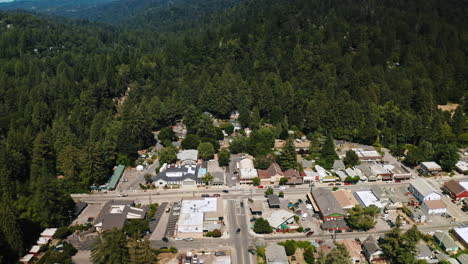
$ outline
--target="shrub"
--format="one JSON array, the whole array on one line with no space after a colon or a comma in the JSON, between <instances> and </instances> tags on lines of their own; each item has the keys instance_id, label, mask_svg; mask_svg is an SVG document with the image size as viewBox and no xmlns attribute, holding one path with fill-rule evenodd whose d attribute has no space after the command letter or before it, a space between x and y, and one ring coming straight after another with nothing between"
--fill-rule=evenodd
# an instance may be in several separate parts
<instances>
[{"instance_id":1,"label":"shrub","mask_svg":"<svg viewBox=\"0 0 468 264\"><path fill-rule=\"evenodd\" d=\"M298 232L303 232L304 230L304 228L302 226L298 228L295 230Z\"/></svg>"},{"instance_id":2,"label":"shrub","mask_svg":"<svg viewBox=\"0 0 468 264\"><path fill-rule=\"evenodd\" d=\"M65 226L66 227L59 227L55 233L53 237L59 239L64 239L73 233L73 231L69 228Z\"/></svg>"},{"instance_id":3,"label":"shrub","mask_svg":"<svg viewBox=\"0 0 468 264\"><path fill-rule=\"evenodd\" d=\"M272 233L273 232L273 228L270 225L267 219L260 218L256 220L254 226L254 231L255 233L264 234Z\"/></svg>"}]
</instances>

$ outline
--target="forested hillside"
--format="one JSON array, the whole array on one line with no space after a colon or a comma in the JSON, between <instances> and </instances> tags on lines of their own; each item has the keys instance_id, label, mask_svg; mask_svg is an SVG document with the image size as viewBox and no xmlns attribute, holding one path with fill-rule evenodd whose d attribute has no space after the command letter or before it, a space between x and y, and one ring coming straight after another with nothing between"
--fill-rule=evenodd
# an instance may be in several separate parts
<instances>
[{"instance_id":1,"label":"forested hillside","mask_svg":"<svg viewBox=\"0 0 468 264\"><path fill-rule=\"evenodd\" d=\"M7 252L0 261L9 263L28 247L41 227L62 225L68 222L68 211L74 206L68 193L86 191L89 185L105 183L115 164L129 162L139 150L154 144L153 131L169 125L181 118L191 121L199 119L203 111L208 111L219 117L227 117L231 111L240 110L242 125L257 128L266 122L282 128L296 128L305 133L318 132L338 138L371 144L378 143L393 148L408 143L425 147L440 144L466 145L468 138L465 119L468 71L468 5L462 1L398 1L392 0L374 1L300 0L290 1L268 0L245 0L227 9L233 2L213 1L209 5L223 7L222 12L202 12L195 16L184 17L185 8L148 10L127 20L124 28L83 22L54 21L27 15L0 14L0 181L1 185L0 218L0 252ZM436 106L449 102L461 104L453 115L439 111ZM168 24L160 32L157 20ZM116 103L125 95L125 102L119 108Z\"/></svg>"}]
</instances>

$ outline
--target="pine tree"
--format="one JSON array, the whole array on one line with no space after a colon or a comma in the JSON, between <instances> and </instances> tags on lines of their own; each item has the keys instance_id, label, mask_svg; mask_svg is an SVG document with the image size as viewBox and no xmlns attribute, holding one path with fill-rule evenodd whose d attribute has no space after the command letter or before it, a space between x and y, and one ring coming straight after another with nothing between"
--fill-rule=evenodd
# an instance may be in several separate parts
<instances>
[{"instance_id":1,"label":"pine tree","mask_svg":"<svg viewBox=\"0 0 468 264\"><path fill-rule=\"evenodd\" d=\"M91 251L91 261L95 264L127 264L129 261L129 251L127 243L127 239L124 233L119 230L115 228L109 231L105 231L102 235L97 238L95 243Z\"/></svg>"},{"instance_id":2,"label":"pine tree","mask_svg":"<svg viewBox=\"0 0 468 264\"><path fill-rule=\"evenodd\" d=\"M288 139L285 143L285 146L284 146L278 159L278 163L283 171L285 171L289 169L297 169L298 167L297 157L296 156L297 154L295 150L294 142L292 139Z\"/></svg>"}]
</instances>

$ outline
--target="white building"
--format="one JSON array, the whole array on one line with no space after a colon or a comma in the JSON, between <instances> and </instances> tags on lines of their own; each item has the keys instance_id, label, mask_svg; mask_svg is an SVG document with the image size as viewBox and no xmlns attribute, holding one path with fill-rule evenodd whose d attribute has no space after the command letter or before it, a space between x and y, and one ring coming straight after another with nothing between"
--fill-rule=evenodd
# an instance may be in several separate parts
<instances>
[{"instance_id":1,"label":"white building","mask_svg":"<svg viewBox=\"0 0 468 264\"><path fill-rule=\"evenodd\" d=\"M423 209L429 214L442 214L447 212L447 207L445 203L441 200L426 200L422 205Z\"/></svg>"},{"instance_id":2,"label":"white building","mask_svg":"<svg viewBox=\"0 0 468 264\"><path fill-rule=\"evenodd\" d=\"M356 192L355 192L358 201L365 207L369 207L370 205L374 205L382 209L384 206L374 194L372 191L358 191Z\"/></svg>"},{"instance_id":3,"label":"white building","mask_svg":"<svg viewBox=\"0 0 468 264\"><path fill-rule=\"evenodd\" d=\"M442 171L442 169L438 163L432 161L430 162L423 162L420 164L420 168L422 169L424 173L429 174L436 174Z\"/></svg>"},{"instance_id":4,"label":"white building","mask_svg":"<svg viewBox=\"0 0 468 264\"><path fill-rule=\"evenodd\" d=\"M255 168L252 160L247 158L245 158L238 162L239 173L240 183L243 184L247 184L252 183L252 179L258 177L258 174L256 169Z\"/></svg>"},{"instance_id":5,"label":"white building","mask_svg":"<svg viewBox=\"0 0 468 264\"><path fill-rule=\"evenodd\" d=\"M184 150L177 153L177 159L180 160L182 165L194 165L197 163L198 157L198 150L192 149L187 149L189 150Z\"/></svg>"},{"instance_id":6,"label":"white building","mask_svg":"<svg viewBox=\"0 0 468 264\"><path fill-rule=\"evenodd\" d=\"M429 200L440 200L441 196L440 192L436 191L427 181L422 178L419 178L412 181L411 182L409 188L410 192L414 195L416 199L422 202Z\"/></svg>"}]
</instances>

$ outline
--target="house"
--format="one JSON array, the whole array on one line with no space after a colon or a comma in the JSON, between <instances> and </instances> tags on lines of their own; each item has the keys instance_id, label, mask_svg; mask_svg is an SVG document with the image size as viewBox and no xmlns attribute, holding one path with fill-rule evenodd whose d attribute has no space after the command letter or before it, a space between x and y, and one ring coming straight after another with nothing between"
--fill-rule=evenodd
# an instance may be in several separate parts
<instances>
[{"instance_id":1,"label":"house","mask_svg":"<svg viewBox=\"0 0 468 264\"><path fill-rule=\"evenodd\" d=\"M436 231L434 235L435 241L438 245L448 253L455 253L459 249L456 243L453 239L447 232L443 231Z\"/></svg>"},{"instance_id":2,"label":"house","mask_svg":"<svg viewBox=\"0 0 468 264\"><path fill-rule=\"evenodd\" d=\"M442 170L442 168L436 162L430 161L432 162L422 162L420 165L420 167L424 174L429 175L435 175L441 172Z\"/></svg>"},{"instance_id":3,"label":"house","mask_svg":"<svg viewBox=\"0 0 468 264\"><path fill-rule=\"evenodd\" d=\"M335 172L342 171L346 169L344 162L341 160L335 160L333 164L333 171Z\"/></svg>"},{"instance_id":4,"label":"house","mask_svg":"<svg viewBox=\"0 0 468 264\"><path fill-rule=\"evenodd\" d=\"M274 162L265 170L257 170L258 176L260 179L260 185L266 186L273 185L279 185L280 179L284 176L283 172L280 167L276 162Z\"/></svg>"},{"instance_id":5,"label":"house","mask_svg":"<svg viewBox=\"0 0 468 264\"><path fill-rule=\"evenodd\" d=\"M416 223L424 223L427 221L427 217L425 213L419 208L415 207L409 207L408 209L410 212L410 218Z\"/></svg>"},{"instance_id":6,"label":"house","mask_svg":"<svg viewBox=\"0 0 468 264\"><path fill-rule=\"evenodd\" d=\"M214 160L211 160L207 162L207 172L211 174L213 177L213 179L210 184L213 185L224 185L225 181L225 174L223 168L219 166L219 165L218 161Z\"/></svg>"},{"instance_id":7,"label":"house","mask_svg":"<svg viewBox=\"0 0 468 264\"><path fill-rule=\"evenodd\" d=\"M457 228L454 228L454 234L455 236L464 247L467 248L468 246L468 227L461 227Z\"/></svg>"},{"instance_id":8,"label":"house","mask_svg":"<svg viewBox=\"0 0 468 264\"><path fill-rule=\"evenodd\" d=\"M351 263L354 264L361 263L365 263L365 261L361 255L361 253L362 249L361 244L354 240L351 240L347 239L345 240L341 240L340 243L341 243L347 248L349 255L351 259Z\"/></svg>"},{"instance_id":9,"label":"house","mask_svg":"<svg viewBox=\"0 0 468 264\"><path fill-rule=\"evenodd\" d=\"M46 237L39 237L37 241L36 240L36 244L40 246L48 244L51 239Z\"/></svg>"},{"instance_id":10,"label":"house","mask_svg":"<svg viewBox=\"0 0 468 264\"><path fill-rule=\"evenodd\" d=\"M384 206L373 193L372 191L356 191L355 194L356 197L359 202L360 203L364 206L362 207L369 207L370 205L374 205L383 210Z\"/></svg>"},{"instance_id":11,"label":"house","mask_svg":"<svg viewBox=\"0 0 468 264\"><path fill-rule=\"evenodd\" d=\"M396 163L391 163L393 164L389 164L383 165L384 168L392 173L394 181L395 180L406 180L411 178L412 176L410 170L406 167L400 164Z\"/></svg>"},{"instance_id":12,"label":"house","mask_svg":"<svg viewBox=\"0 0 468 264\"><path fill-rule=\"evenodd\" d=\"M295 222L294 218L295 214L294 214L289 211L282 209L278 209L280 210L275 210L271 212L272 213L264 218L268 220L268 221L271 227L275 229L287 229L287 225L291 224Z\"/></svg>"},{"instance_id":13,"label":"house","mask_svg":"<svg viewBox=\"0 0 468 264\"><path fill-rule=\"evenodd\" d=\"M468 181L458 181L452 180L450 181L443 184L445 185L441 188L450 195L452 199L457 200L468 197Z\"/></svg>"},{"instance_id":14,"label":"house","mask_svg":"<svg viewBox=\"0 0 468 264\"><path fill-rule=\"evenodd\" d=\"M447 212L447 207L445 203L441 200L426 200L422 205L423 209L429 214L442 214Z\"/></svg>"},{"instance_id":15,"label":"house","mask_svg":"<svg viewBox=\"0 0 468 264\"><path fill-rule=\"evenodd\" d=\"M31 254L35 255L34 256L38 255L38 254L40 250L40 246L38 245L34 245L29 251L28 253Z\"/></svg>"},{"instance_id":16,"label":"house","mask_svg":"<svg viewBox=\"0 0 468 264\"><path fill-rule=\"evenodd\" d=\"M423 202L429 200L440 200L441 196L440 192L436 191L426 180L422 178L417 178L419 179L412 180L409 187L410 192L411 192L418 201L422 203Z\"/></svg>"},{"instance_id":17,"label":"house","mask_svg":"<svg viewBox=\"0 0 468 264\"><path fill-rule=\"evenodd\" d=\"M268 195L268 203L270 208L280 208L280 203L281 205L278 195L273 194L269 194L271 195Z\"/></svg>"},{"instance_id":18,"label":"house","mask_svg":"<svg viewBox=\"0 0 468 264\"><path fill-rule=\"evenodd\" d=\"M299 172L293 169L289 169L283 172L284 176L284 177L288 178L287 185L298 185L303 183L303 178L299 173Z\"/></svg>"},{"instance_id":19,"label":"house","mask_svg":"<svg viewBox=\"0 0 468 264\"><path fill-rule=\"evenodd\" d=\"M345 230L349 228L347 225L346 221L343 219L337 219L339 220L327 221L323 222L321 225L322 230L324 230L328 232L333 232L339 230Z\"/></svg>"},{"instance_id":20,"label":"house","mask_svg":"<svg viewBox=\"0 0 468 264\"><path fill-rule=\"evenodd\" d=\"M461 254L461 255L457 257L457 261L461 264L468 264L468 254Z\"/></svg>"},{"instance_id":21,"label":"house","mask_svg":"<svg viewBox=\"0 0 468 264\"><path fill-rule=\"evenodd\" d=\"M57 228L46 228L40 235L41 237L50 238L48 239L53 239L53 237L57 230Z\"/></svg>"},{"instance_id":22,"label":"house","mask_svg":"<svg viewBox=\"0 0 468 264\"><path fill-rule=\"evenodd\" d=\"M428 261L433 258L432 251L426 244L417 244L416 247L417 255L414 257L418 260L424 260Z\"/></svg>"},{"instance_id":23,"label":"house","mask_svg":"<svg viewBox=\"0 0 468 264\"><path fill-rule=\"evenodd\" d=\"M254 201L254 202L250 204L250 210L253 216L254 215L262 215L263 209L263 205L262 201Z\"/></svg>"},{"instance_id":24,"label":"house","mask_svg":"<svg viewBox=\"0 0 468 264\"><path fill-rule=\"evenodd\" d=\"M288 258L286 254L285 248L281 245L273 244L274 245L270 245L265 248L265 253L266 263L269 264L289 264Z\"/></svg>"},{"instance_id":25,"label":"house","mask_svg":"<svg viewBox=\"0 0 468 264\"><path fill-rule=\"evenodd\" d=\"M239 176L241 185L242 184L251 184L253 179L259 176L256 169L255 168L252 160L247 158L244 158L238 162Z\"/></svg>"},{"instance_id":26,"label":"house","mask_svg":"<svg viewBox=\"0 0 468 264\"><path fill-rule=\"evenodd\" d=\"M181 152L177 153L177 158L183 166L184 165L194 165L197 163L198 157L198 150L192 149L186 149L188 150L179 151Z\"/></svg>"},{"instance_id":27,"label":"house","mask_svg":"<svg viewBox=\"0 0 468 264\"><path fill-rule=\"evenodd\" d=\"M314 207L319 213L321 217L324 221L329 221L341 219L345 217L345 213L341 206L338 202L335 197L329 189L321 188L316 188L312 187L311 193L314 201Z\"/></svg>"},{"instance_id":28,"label":"house","mask_svg":"<svg viewBox=\"0 0 468 264\"><path fill-rule=\"evenodd\" d=\"M455 165L456 170L460 173L463 174L468 174L468 163L464 161L458 161Z\"/></svg>"},{"instance_id":29,"label":"house","mask_svg":"<svg viewBox=\"0 0 468 264\"><path fill-rule=\"evenodd\" d=\"M140 208L135 207L134 201L126 200L111 200L106 203L96 219L94 226L98 232L101 232L113 229L113 228L122 229L128 219L144 219L148 210L148 206L144 206Z\"/></svg>"},{"instance_id":30,"label":"house","mask_svg":"<svg viewBox=\"0 0 468 264\"><path fill-rule=\"evenodd\" d=\"M341 189L332 193L340 206L341 206L342 209L346 210L352 208L359 203L355 198L353 194L349 191L342 189Z\"/></svg>"},{"instance_id":31,"label":"house","mask_svg":"<svg viewBox=\"0 0 468 264\"><path fill-rule=\"evenodd\" d=\"M370 235L362 244L363 251L367 259L370 263L373 263L385 259L385 256L377 241L373 235Z\"/></svg>"},{"instance_id":32,"label":"house","mask_svg":"<svg viewBox=\"0 0 468 264\"><path fill-rule=\"evenodd\" d=\"M178 185L191 186L195 186L200 179L198 177L198 169L196 165L173 165L168 168L166 168L155 176L153 176L153 182L155 186Z\"/></svg>"},{"instance_id":33,"label":"house","mask_svg":"<svg viewBox=\"0 0 468 264\"><path fill-rule=\"evenodd\" d=\"M20 262L25 264L32 263L32 260L34 256L33 254L26 254L26 255L22 257L19 261Z\"/></svg>"}]
</instances>

